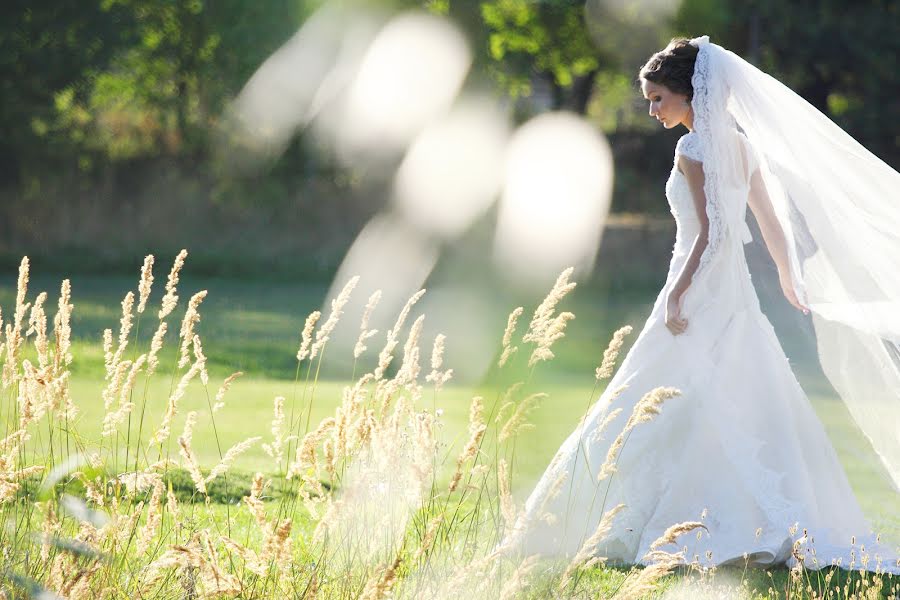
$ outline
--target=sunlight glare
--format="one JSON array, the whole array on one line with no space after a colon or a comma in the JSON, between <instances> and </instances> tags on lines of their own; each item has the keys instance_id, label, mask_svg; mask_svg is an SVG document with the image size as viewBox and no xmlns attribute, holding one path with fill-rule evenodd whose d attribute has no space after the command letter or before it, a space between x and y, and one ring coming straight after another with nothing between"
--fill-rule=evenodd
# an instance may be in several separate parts
<instances>
[{"instance_id":1,"label":"sunlight glare","mask_svg":"<svg viewBox=\"0 0 900 600\"><path fill-rule=\"evenodd\" d=\"M409 298L421 288L438 260L438 248L428 237L423 235L395 214L388 213L373 217L359 234L348 251L333 280L323 306L324 312L349 279L357 275L362 277L344 312L355 317L341 321L331 337L330 346L338 348L329 357L333 364L343 356L352 356L352 350L358 336L359 318L370 294L377 289L382 290L382 297L370 321L370 328L379 329L379 334L368 342L369 350L367 357L377 353L397 315Z\"/></svg>"},{"instance_id":2,"label":"sunlight glare","mask_svg":"<svg viewBox=\"0 0 900 600\"><path fill-rule=\"evenodd\" d=\"M494 249L495 260L512 275L541 284L569 265L587 269L592 266L611 200L613 169L612 155L606 140L584 120L570 113L549 113L537 117L522 126L513 137L508 150L505 172L505 186L501 200Z\"/></svg>"},{"instance_id":3,"label":"sunlight glare","mask_svg":"<svg viewBox=\"0 0 900 600\"><path fill-rule=\"evenodd\" d=\"M450 106L460 89L472 59L471 52L462 33L446 19L420 13L411 12L394 17L378 34L366 52L358 71L343 100L329 116L327 126L331 128L337 140L339 154L351 158L362 153L381 153L387 150L402 150L424 126Z\"/></svg>"},{"instance_id":4,"label":"sunlight glare","mask_svg":"<svg viewBox=\"0 0 900 600\"><path fill-rule=\"evenodd\" d=\"M350 18L336 3L325 3L293 36L258 68L225 113L225 130L237 138L230 140L251 153L240 156L244 162L275 157L282 152L297 131L305 127L348 86L379 26L378 16L356 9Z\"/></svg>"},{"instance_id":5,"label":"sunlight glare","mask_svg":"<svg viewBox=\"0 0 900 600\"><path fill-rule=\"evenodd\" d=\"M499 190L504 150L509 133L504 115L487 99L463 101L445 117L427 127L414 141L398 170L395 180L394 198L398 208L412 224L421 230L446 238L457 237L489 208Z\"/></svg>"}]
</instances>

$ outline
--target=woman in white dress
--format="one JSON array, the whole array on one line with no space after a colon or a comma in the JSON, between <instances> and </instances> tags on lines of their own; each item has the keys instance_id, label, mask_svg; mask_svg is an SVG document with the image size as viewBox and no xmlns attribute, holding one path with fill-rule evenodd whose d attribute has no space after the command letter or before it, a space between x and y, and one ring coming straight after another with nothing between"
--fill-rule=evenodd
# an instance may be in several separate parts
<instances>
[{"instance_id":1,"label":"woman in white dress","mask_svg":"<svg viewBox=\"0 0 900 600\"><path fill-rule=\"evenodd\" d=\"M649 102L649 112L668 129L683 125L690 131L679 140L665 193L678 228L667 280L644 327L603 396L564 444L529 498L524 515L510 539L525 553L570 554L578 550L608 509L624 503L596 552L613 562L641 563L655 539L674 523L702 520L707 529L679 538L677 548L687 547L686 560L712 566L732 562L766 565L792 563L801 555L808 569L832 565L898 572L897 551L874 537L822 425L798 383L768 319L761 311L742 248L752 238L744 219L749 205L776 266L784 296L796 309L813 315L821 364L897 485L900 372L896 359L900 290L900 206L896 203L900 177L795 93L705 37L674 41L650 59L640 72L642 93ZM633 428L617 457L614 473L599 473L613 442L643 395L660 385L678 389L681 394L665 402L658 416Z\"/></svg>"}]
</instances>

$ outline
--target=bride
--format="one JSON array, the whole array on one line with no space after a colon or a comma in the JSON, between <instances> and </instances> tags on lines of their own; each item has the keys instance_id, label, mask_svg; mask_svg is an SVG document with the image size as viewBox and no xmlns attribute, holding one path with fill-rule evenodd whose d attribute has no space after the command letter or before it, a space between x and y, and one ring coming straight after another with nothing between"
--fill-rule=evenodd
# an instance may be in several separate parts
<instances>
[{"instance_id":1,"label":"bride","mask_svg":"<svg viewBox=\"0 0 900 600\"><path fill-rule=\"evenodd\" d=\"M705 37L676 40L652 56L640 72L641 88L651 115L669 129L683 124L689 131L678 141L666 195L678 228L667 280L640 335L599 401L564 443L532 493L511 539L525 553L576 553L610 508L624 504L596 552L614 562L641 563L656 539L674 523L702 520L704 528L683 536L667 550L686 548L685 560L711 566L733 562L766 565L802 562L808 569L830 566L900 572L896 553L871 532L827 435L794 375L768 319L762 314L742 247L752 239L745 221L748 205L777 268L781 288L789 303L813 318L821 367L880 457L896 488L900 479L900 239L900 176L791 90ZM631 429L620 449L611 446L645 392L663 386L678 389L658 392L657 401L670 396L654 418Z\"/></svg>"}]
</instances>

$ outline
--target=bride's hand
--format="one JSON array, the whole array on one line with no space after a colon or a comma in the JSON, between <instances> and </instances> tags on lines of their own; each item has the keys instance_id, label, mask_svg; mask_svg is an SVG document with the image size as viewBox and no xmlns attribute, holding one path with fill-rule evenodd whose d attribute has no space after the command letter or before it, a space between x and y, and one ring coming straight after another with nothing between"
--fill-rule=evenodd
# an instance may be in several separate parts
<instances>
[{"instance_id":1,"label":"bride's hand","mask_svg":"<svg viewBox=\"0 0 900 600\"><path fill-rule=\"evenodd\" d=\"M799 310L808 315L810 311L808 307L802 304L796 295L790 274L783 271L779 271L779 281L784 295L790 304Z\"/></svg>"},{"instance_id":2,"label":"bride's hand","mask_svg":"<svg viewBox=\"0 0 900 600\"><path fill-rule=\"evenodd\" d=\"M683 333L686 328L688 323L686 319L682 318L681 311L681 300L682 294L672 289L667 295L665 321L666 327L675 335Z\"/></svg>"}]
</instances>

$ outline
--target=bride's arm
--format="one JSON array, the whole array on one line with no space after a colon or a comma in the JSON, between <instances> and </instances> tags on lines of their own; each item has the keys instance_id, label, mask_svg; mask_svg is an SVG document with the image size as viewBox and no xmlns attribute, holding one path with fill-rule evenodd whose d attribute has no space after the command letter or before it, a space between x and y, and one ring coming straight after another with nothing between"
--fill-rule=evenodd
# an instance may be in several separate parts
<instances>
[{"instance_id":1,"label":"bride's arm","mask_svg":"<svg viewBox=\"0 0 900 600\"><path fill-rule=\"evenodd\" d=\"M680 155L678 166L685 177L692 196L700 227L699 232L692 243L691 250L667 297L666 312L666 326L675 334L682 333L687 325L687 321L681 317L680 299L688 288L694 275L699 267L701 257L709 242L709 224L706 207L706 199L704 191L704 183L705 179L701 162L689 159Z\"/></svg>"},{"instance_id":2,"label":"bride's arm","mask_svg":"<svg viewBox=\"0 0 900 600\"><path fill-rule=\"evenodd\" d=\"M760 172L756 170L751 176L748 203L760 228L764 240L778 270L779 278L783 292L790 303L805 313L809 312L808 308L800 303L793 288L786 240L781 226L776 216Z\"/></svg>"},{"instance_id":3,"label":"bride's arm","mask_svg":"<svg viewBox=\"0 0 900 600\"><path fill-rule=\"evenodd\" d=\"M789 274L790 270L785 237L780 224L775 214L774 209L759 170L757 170L751 175L748 203L760 228L764 240L778 270L779 274Z\"/></svg>"}]
</instances>

